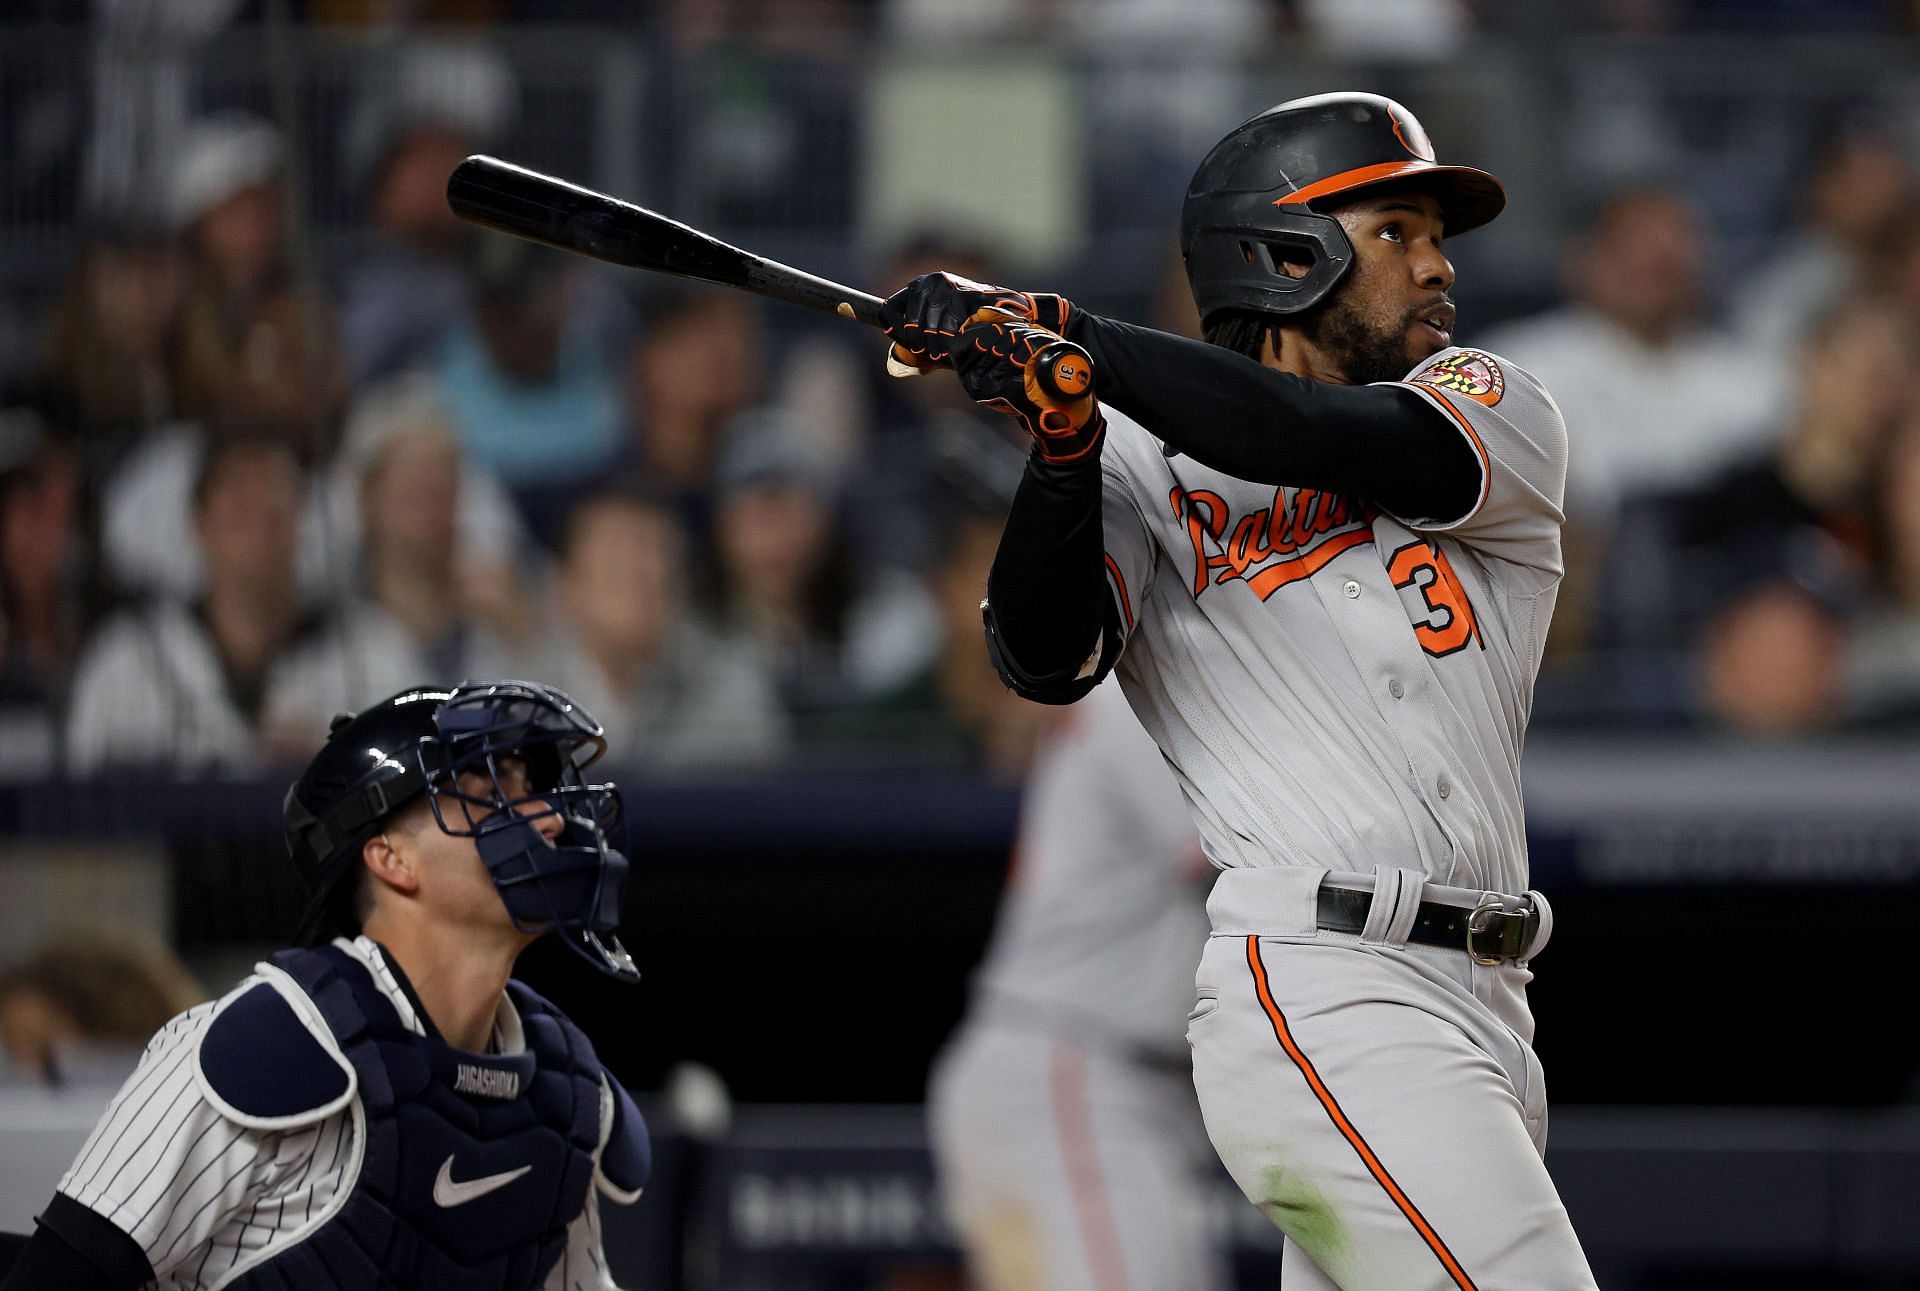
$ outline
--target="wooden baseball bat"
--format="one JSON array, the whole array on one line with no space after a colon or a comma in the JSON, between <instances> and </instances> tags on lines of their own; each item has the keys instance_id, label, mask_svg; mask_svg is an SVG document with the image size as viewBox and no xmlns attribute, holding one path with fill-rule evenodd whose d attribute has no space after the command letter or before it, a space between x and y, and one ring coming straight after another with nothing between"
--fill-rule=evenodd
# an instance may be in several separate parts
<instances>
[{"instance_id":1,"label":"wooden baseball bat","mask_svg":"<svg viewBox=\"0 0 1920 1291\"><path fill-rule=\"evenodd\" d=\"M880 327L882 299L741 249L646 208L486 155L473 155L459 164L449 178L447 193L450 208L463 220L571 252L612 263L737 288ZM1046 348L1033 373L1042 391L1064 403L1084 396L1091 386L1091 363L1084 349L1062 340ZM889 369L897 375L914 375L917 370L889 357Z\"/></svg>"},{"instance_id":2,"label":"wooden baseball bat","mask_svg":"<svg viewBox=\"0 0 1920 1291\"><path fill-rule=\"evenodd\" d=\"M569 182L484 155L473 155L458 165L448 181L449 207L463 220L603 261L738 288L880 327L881 299L743 250L648 209Z\"/></svg>"}]
</instances>

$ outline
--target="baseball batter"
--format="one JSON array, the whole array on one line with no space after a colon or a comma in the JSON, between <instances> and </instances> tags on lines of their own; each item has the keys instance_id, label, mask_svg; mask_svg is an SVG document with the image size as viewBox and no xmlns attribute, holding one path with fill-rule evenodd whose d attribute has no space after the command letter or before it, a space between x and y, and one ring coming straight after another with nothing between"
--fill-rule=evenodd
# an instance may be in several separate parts
<instances>
[{"instance_id":1,"label":"baseball batter","mask_svg":"<svg viewBox=\"0 0 1920 1291\"><path fill-rule=\"evenodd\" d=\"M1286 1285L1368 1291L1592 1288L1592 1274L1542 1161L1547 1112L1524 988L1552 927L1546 901L1528 888L1518 760L1559 575L1566 436L1557 408L1536 380L1495 355L1452 347L1454 275L1442 242L1494 219L1506 193L1486 172L1438 163L1425 131L1404 107L1374 95L1336 94L1282 103L1233 130L1199 166L1183 208L1182 248L1209 345L1088 316L1057 297L1020 294L932 274L887 302L896 359L951 364L974 399L1016 416L1036 442L988 584L987 643L1009 685L1036 699L1070 703L1112 668L1178 778L1218 877L1189 1032L1197 1090L1211 1141L1241 1188L1287 1235ZM1027 374L1060 333L1091 352L1097 398L1049 399Z\"/></svg>"},{"instance_id":2,"label":"baseball batter","mask_svg":"<svg viewBox=\"0 0 1920 1291\"><path fill-rule=\"evenodd\" d=\"M647 1130L627 1094L600 1066L587 1039L556 1009L507 975L522 948L549 929L615 977L634 976L612 929L627 863L605 836L618 814L618 791L580 774L605 748L598 726L557 689L508 681L403 693L342 720L286 798L288 846L316 898L307 927L341 933L329 942L276 954L222 1000L183 1012L160 1031L69 1169L3 1288L126 1291L145 1286L184 1289L598 1291L612 1287L601 1248L598 1203L635 1201L651 1168Z\"/></svg>"},{"instance_id":3,"label":"baseball batter","mask_svg":"<svg viewBox=\"0 0 1920 1291\"><path fill-rule=\"evenodd\" d=\"M1190 1006L1194 966L1206 929L1200 880L1210 873L1176 785L1116 686L1105 684L1068 712L1049 736L1027 785L1014 863L987 956L974 980L968 1015L936 1064L929 1090L929 1119L941 1187L976 1279L985 1291L1219 1291L1230 1284L1200 1214L1201 1179L1214 1174L1194 1098L1183 1021Z\"/></svg>"}]
</instances>

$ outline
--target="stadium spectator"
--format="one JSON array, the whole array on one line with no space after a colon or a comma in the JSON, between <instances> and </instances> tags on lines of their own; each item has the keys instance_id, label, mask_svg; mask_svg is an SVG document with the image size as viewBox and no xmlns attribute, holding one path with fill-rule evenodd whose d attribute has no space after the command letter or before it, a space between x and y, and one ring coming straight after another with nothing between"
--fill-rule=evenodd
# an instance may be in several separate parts
<instances>
[{"instance_id":1,"label":"stadium spectator","mask_svg":"<svg viewBox=\"0 0 1920 1291\"><path fill-rule=\"evenodd\" d=\"M1824 578L1817 573L1804 579L1783 575L1762 579L1732 594L1710 618L1702 635L1699 654L1699 698L1702 714L1708 721L1746 736L1769 737L1800 735L1834 725L1840 720L1849 624L1847 604Z\"/></svg>"},{"instance_id":2,"label":"stadium spectator","mask_svg":"<svg viewBox=\"0 0 1920 1291\"><path fill-rule=\"evenodd\" d=\"M473 300L470 260L474 228L455 217L446 201L447 178L458 163L498 136L517 110L519 97L515 75L503 51L489 42L423 39L416 29L402 42L379 42L382 57L370 67L356 69L370 82L349 116L342 143L348 184L364 203L365 225L345 260L340 277L342 338L351 377L357 388L430 363L453 323L469 314ZM409 21L438 21L428 12L415 10Z\"/></svg>"},{"instance_id":3,"label":"stadium spectator","mask_svg":"<svg viewBox=\"0 0 1920 1291\"><path fill-rule=\"evenodd\" d=\"M294 452L275 436L230 433L207 446L192 492L193 533L205 572L204 593L193 603L164 598L107 619L85 648L74 682L64 748L69 772L86 775L112 768L165 769L178 774L249 773L305 755L324 735L329 718L421 680L418 661L356 636L346 627L300 610L293 563L305 482Z\"/></svg>"},{"instance_id":4,"label":"stadium spectator","mask_svg":"<svg viewBox=\"0 0 1920 1291\"><path fill-rule=\"evenodd\" d=\"M711 577L703 581L700 599L709 624L721 636L751 643L773 666L783 700L798 722L859 698L893 689L926 663L936 645L939 629L935 612L915 578L880 563L864 561L837 528L835 505L840 483L831 464L800 425L776 412L751 412L731 422L718 472Z\"/></svg>"},{"instance_id":5,"label":"stadium spectator","mask_svg":"<svg viewBox=\"0 0 1920 1291\"><path fill-rule=\"evenodd\" d=\"M1608 563L1617 565L1615 525L1623 508L1652 493L1699 484L1734 458L1763 444L1776 416L1779 365L1762 361L1703 319L1702 274L1710 249L1708 228L1697 210L1676 192L1635 186L1617 192L1600 204L1569 244L1564 266L1569 303L1553 311L1505 325L1473 341L1531 371L1553 393L1566 421L1570 441L1562 557L1566 566L1548 650L1556 662L1578 656L1613 631L1595 598L1601 593Z\"/></svg>"},{"instance_id":6,"label":"stadium spectator","mask_svg":"<svg viewBox=\"0 0 1920 1291\"><path fill-rule=\"evenodd\" d=\"M472 677L504 675L512 646L531 626L512 550L497 539L521 533L510 503L491 477L466 466L447 401L431 377L415 375L387 382L360 401L349 421L341 462L356 494L359 539L359 599L353 612L369 640L396 639L424 665L423 677L450 684ZM480 534L473 542L465 539L469 528Z\"/></svg>"},{"instance_id":7,"label":"stadium spectator","mask_svg":"<svg viewBox=\"0 0 1920 1291\"><path fill-rule=\"evenodd\" d=\"M600 721L625 760L658 771L757 765L774 760L789 747L788 725L764 659L748 645L714 638L686 614L691 547L672 506L639 491L608 489L582 499L568 519L553 588L552 612L525 670L562 687Z\"/></svg>"},{"instance_id":8,"label":"stadium spectator","mask_svg":"<svg viewBox=\"0 0 1920 1291\"><path fill-rule=\"evenodd\" d=\"M1878 448L1911 398L1920 352L1920 323L1897 302L1885 297L1859 295L1840 299L1813 327L1793 365L1797 377L1784 420L1776 420L1770 447L1735 463L1696 487L1664 491L1629 503L1622 514L1607 575L1604 643L1659 647L1697 631L1700 578L1723 582L1768 560L1787 559L1819 533L1835 546L1837 558L1863 565L1869 553L1868 491Z\"/></svg>"},{"instance_id":9,"label":"stadium spectator","mask_svg":"<svg viewBox=\"0 0 1920 1291\"><path fill-rule=\"evenodd\" d=\"M174 243L153 226L125 224L97 230L80 251L51 313L39 380L44 395L81 434L91 460L102 465L143 431L171 420L177 411L175 385L182 276Z\"/></svg>"},{"instance_id":10,"label":"stadium spectator","mask_svg":"<svg viewBox=\"0 0 1920 1291\"><path fill-rule=\"evenodd\" d=\"M0 779L44 778L57 767L58 726L87 609L89 569L81 513L81 468L70 448L51 437L40 417L27 408L0 409Z\"/></svg>"},{"instance_id":11,"label":"stadium spectator","mask_svg":"<svg viewBox=\"0 0 1920 1291\"><path fill-rule=\"evenodd\" d=\"M453 124L428 120L399 129L376 161L369 183L367 236L342 276L341 331L350 377L357 388L430 362L453 322L471 309L470 250L471 228L454 216L445 199L447 177L463 158L476 150L468 136Z\"/></svg>"},{"instance_id":12,"label":"stadium spectator","mask_svg":"<svg viewBox=\"0 0 1920 1291\"><path fill-rule=\"evenodd\" d=\"M440 351L435 370L455 414L463 447L473 460L499 477L513 494L535 535L550 540L563 520L566 507L588 481L603 476L621 448L620 386L599 336L586 327L571 307L579 283L578 259L502 234L485 234L474 243L475 298L472 314L455 326Z\"/></svg>"},{"instance_id":13,"label":"stadium spectator","mask_svg":"<svg viewBox=\"0 0 1920 1291\"><path fill-rule=\"evenodd\" d=\"M177 383L180 414L207 424L228 423L268 427L311 454L325 447L346 388L331 317L323 302L294 279L289 242L288 197L282 173L282 144L276 131L260 120L230 113L206 119L192 129L174 183L172 212L188 252L188 281L181 319L181 365Z\"/></svg>"},{"instance_id":14,"label":"stadium spectator","mask_svg":"<svg viewBox=\"0 0 1920 1291\"><path fill-rule=\"evenodd\" d=\"M776 383L775 404L810 428L814 439L840 468L846 483L845 522L849 539L868 561L917 576L938 559L943 460L951 452L970 453L982 424L998 425L1003 419L975 407L953 380L893 379L876 359L872 340L837 328L800 339L789 351ZM930 231L908 238L893 251L875 279L890 291L923 273L942 270L985 283L1005 279L988 252L975 241Z\"/></svg>"},{"instance_id":15,"label":"stadium spectator","mask_svg":"<svg viewBox=\"0 0 1920 1291\"><path fill-rule=\"evenodd\" d=\"M135 597L154 595L190 600L203 592L206 575L201 550L195 539L192 494L204 463L209 435L198 423L175 423L146 435L115 468L94 477L100 496L101 557L105 575L119 594ZM339 506L329 507L316 478L305 501L296 560L296 580L302 603L317 603L329 593L350 564L356 538L353 529L339 527Z\"/></svg>"},{"instance_id":16,"label":"stadium spectator","mask_svg":"<svg viewBox=\"0 0 1920 1291\"><path fill-rule=\"evenodd\" d=\"M1795 350L1815 321L1848 290L1867 285L1890 237L1894 236L1916 193L1914 166L1906 148L1886 130L1855 124L1820 142L1793 189L1797 222L1772 261L1744 280L1735 301L1734 320L1739 334L1767 358L1785 358Z\"/></svg>"},{"instance_id":17,"label":"stadium spectator","mask_svg":"<svg viewBox=\"0 0 1920 1291\"><path fill-rule=\"evenodd\" d=\"M776 378L773 402L805 425L838 466L850 466L858 454L890 435L921 439L929 413L935 409L971 409L971 403L947 381L900 381L889 378L882 363L875 363L873 341L835 327L799 337L790 348ZM923 273L942 270L983 282L1002 279L987 251L972 240L927 231L904 240L888 256L875 277L884 290L896 289Z\"/></svg>"},{"instance_id":18,"label":"stadium spectator","mask_svg":"<svg viewBox=\"0 0 1920 1291\"><path fill-rule=\"evenodd\" d=\"M151 1036L172 1017L206 998L184 965L165 947L121 929L76 930L48 941L0 973L0 1042L10 1071L18 1078L52 1086L115 1086L132 1071Z\"/></svg>"},{"instance_id":19,"label":"stadium spectator","mask_svg":"<svg viewBox=\"0 0 1920 1291\"><path fill-rule=\"evenodd\" d=\"M628 452L654 489L674 503L692 534L704 541L710 524L711 489L726 424L760 400L765 377L765 334L755 305L737 293L689 288L668 290L649 299L628 363L628 393L632 440Z\"/></svg>"},{"instance_id":20,"label":"stadium spectator","mask_svg":"<svg viewBox=\"0 0 1920 1291\"><path fill-rule=\"evenodd\" d=\"M1741 452L1764 442L1772 426L1780 382L1778 367L1702 321L1702 272L1711 255L1711 235L1698 211L1675 191L1637 186L1616 193L1598 205L1586 226L1571 241L1566 273L1570 303L1559 310L1495 329L1476 342L1528 369L1552 391L1567 421L1570 444L1568 515L1569 524L1604 529L1617 505L1638 493L1698 483Z\"/></svg>"}]
</instances>

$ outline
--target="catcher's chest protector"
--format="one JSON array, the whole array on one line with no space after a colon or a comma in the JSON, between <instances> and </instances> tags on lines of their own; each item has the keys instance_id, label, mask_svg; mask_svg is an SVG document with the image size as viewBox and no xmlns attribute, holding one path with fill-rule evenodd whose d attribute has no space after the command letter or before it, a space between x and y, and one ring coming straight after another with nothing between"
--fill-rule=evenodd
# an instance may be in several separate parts
<instances>
[{"instance_id":1,"label":"catcher's chest protector","mask_svg":"<svg viewBox=\"0 0 1920 1291\"><path fill-rule=\"evenodd\" d=\"M519 983L508 984L524 1025L527 1049L514 1056L474 1055L409 1031L360 963L336 947L282 951L270 961L293 978L313 1001L358 1075L357 1107L364 1120L364 1156L347 1202L310 1235L228 1285L248 1291L292 1291L321 1286L388 1291L530 1291L541 1286L565 1249L568 1227L586 1205L601 1128L601 1070L585 1038L557 1011Z\"/></svg>"}]
</instances>

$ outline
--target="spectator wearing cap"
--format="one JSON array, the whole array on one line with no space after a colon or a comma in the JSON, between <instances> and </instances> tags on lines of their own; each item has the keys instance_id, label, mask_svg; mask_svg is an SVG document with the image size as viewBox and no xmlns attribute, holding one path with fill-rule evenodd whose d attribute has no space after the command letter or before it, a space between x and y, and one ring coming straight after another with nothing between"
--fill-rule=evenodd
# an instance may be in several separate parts
<instances>
[{"instance_id":1,"label":"spectator wearing cap","mask_svg":"<svg viewBox=\"0 0 1920 1291\"><path fill-rule=\"evenodd\" d=\"M472 677L506 675L512 646L531 626L516 563L526 540L511 503L497 482L465 461L448 402L432 377L416 373L392 379L368 391L356 404L348 421L339 473L342 499L352 504L341 525L359 533L358 594L353 612L369 639L396 639L421 660L424 676L450 682Z\"/></svg>"},{"instance_id":2,"label":"spectator wearing cap","mask_svg":"<svg viewBox=\"0 0 1920 1291\"><path fill-rule=\"evenodd\" d=\"M787 753L791 731L761 654L743 643L715 638L687 614L692 549L672 504L641 490L615 487L599 490L584 497L569 515L552 588L551 614L525 670L562 686L605 725L610 743L639 765L660 772L763 765Z\"/></svg>"},{"instance_id":3,"label":"spectator wearing cap","mask_svg":"<svg viewBox=\"0 0 1920 1291\"><path fill-rule=\"evenodd\" d=\"M938 646L939 626L936 609L915 578L884 564L861 560L836 523L839 479L832 460L801 424L781 413L761 409L730 422L717 474L710 576L702 581L700 601L710 626L722 637L749 643L770 660L784 703L802 726L828 710L897 688L926 664Z\"/></svg>"},{"instance_id":4,"label":"spectator wearing cap","mask_svg":"<svg viewBox=\"0 0 1920 1291\"><path fill-rule=\"evenodd\" d=\"M284 441L269 435L232 433L209 443L192 490L192 533L205 573L204 591L191 603L164 597L106 619L82 651L64 735L67 769L78 776L133 768L186 775L249 774L308 754L336 712L352 710L421 680L423 667L408 651L355 634L348 625L303 612L295 587L294 560L305 481L299 462Z\"/></svg>"},{"instance_id":5,"label":"spectator wearing cap","mask_svg":"<svg viewBox=\"0 0 1920 1291\"><path fill-rule=\"evenodd\" d=\"M503 234L488 233L475 242L475 298L473 312L448 335L433 369L452 406L464 451L506 485L536 536L551 540L577 492L606 473L623 446L619 386L602 336L582 325L571 307L579 280L574 258Z\"/></svg>"},{"instance_id":6,"label":"spectator wearing cap","mask_svg":"<svg viewBox=\"0 0 1920 1291\"><path fill-rule=\"evenodd\" d=\"M345 389L331 316L322 301L296 283L292 269L282 141L266 122L239 114L223 114L200 121L188 132L172 191L172 214L187 251L189 277L182 317L182 345L177 390L181 414L207 424L222 422L268 427L311 453L324 446Z\"/></svg>"}]
</instances>

